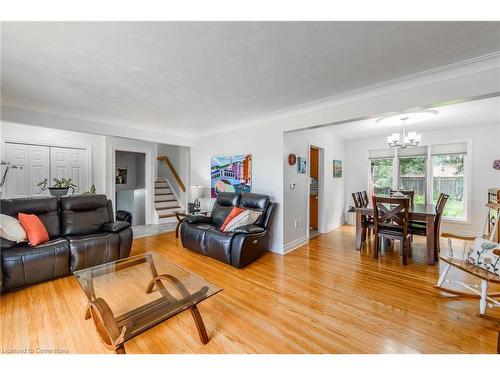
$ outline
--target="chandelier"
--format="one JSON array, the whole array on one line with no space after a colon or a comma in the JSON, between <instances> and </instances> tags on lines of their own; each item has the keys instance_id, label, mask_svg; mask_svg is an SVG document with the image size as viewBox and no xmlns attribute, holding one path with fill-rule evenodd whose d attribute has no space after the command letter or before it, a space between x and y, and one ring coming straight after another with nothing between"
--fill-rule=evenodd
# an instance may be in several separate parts
<instances>
[{"instance_id":1,"label":"chandelier","mask_svg":"<svg viewBox=\"0 0 500 375\"><path fill-rule=\"evenodd\" d=\"M375 122L382 125L389 125L394 126L395 121L401 121L402 125L402 133L394 133L387 137L387 144L392 148L398 148L417 147L421 139L421 135L414 131L407 132L407 125L429 120L437 115L439 111L431 110L424 110L416 112L407 112L380 118Z\"/></svg>"},{"instance_id":2,"label":"chandelier","mask_svg":"<svg viewBox=\"0 0 500 375\"><path fill-rule=\"evenodd\" d=\"M387 137L387 141L388 145L392 148L399 148L416 147L419 143L421 139L421 135L414 131L406 133L406 122L410 117L403 117L399 119L402 121L402 138L400 133L394 133Z\"/></svg>"}]
</instances>

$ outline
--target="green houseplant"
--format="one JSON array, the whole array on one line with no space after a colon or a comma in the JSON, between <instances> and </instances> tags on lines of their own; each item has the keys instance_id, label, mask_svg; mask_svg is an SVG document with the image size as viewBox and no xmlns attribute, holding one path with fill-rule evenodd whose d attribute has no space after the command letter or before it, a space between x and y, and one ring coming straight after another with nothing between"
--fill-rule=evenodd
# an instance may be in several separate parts
<instances>
[{"instance_id":1,"label":"green houseplant","mask_svg":"<svg viewBox=\"0 0 500 375\"><path fill-rule=\"evenodd\" d=\"M73 194L77 185L73 184L71 179L60 178L62 179L53 178L53 185L48 187L48 179L46 178L36 185L40 187L42 191L49 190L51 196L60 197L68 194L68 190L71 189Z\"/></svg>"}]
</instances>

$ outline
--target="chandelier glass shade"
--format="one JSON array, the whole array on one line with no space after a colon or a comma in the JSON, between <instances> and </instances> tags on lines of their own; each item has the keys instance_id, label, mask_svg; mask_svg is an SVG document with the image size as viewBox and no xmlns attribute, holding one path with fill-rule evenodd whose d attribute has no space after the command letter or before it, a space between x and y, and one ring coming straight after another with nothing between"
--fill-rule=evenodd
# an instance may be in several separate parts
<instances>
[{"instance_id":1,"label":"chandelier glass shade","mask_svg":"<svg viewBox=\"0 0 500 375\"><path fill-rule=\"evenodd\" d=\"M427 111L424 111L412 113L405 113L378 119L376 122L380 124L389 124L393 125L396 120L401 121L402 123L402 133L394 133L387 137L387 144L392 148L398 148L417 147L421 139L421 135L414 131L407 132L406 127L408 124L412 124L433 118L439 112L431 110Z\"/></svg>"}]
</instances>

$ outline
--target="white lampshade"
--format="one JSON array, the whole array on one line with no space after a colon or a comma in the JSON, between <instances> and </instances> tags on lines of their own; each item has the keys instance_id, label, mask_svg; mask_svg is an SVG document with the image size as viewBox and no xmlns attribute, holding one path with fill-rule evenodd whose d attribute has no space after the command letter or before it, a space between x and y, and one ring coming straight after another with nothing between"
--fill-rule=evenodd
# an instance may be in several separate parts
<instances>
[{"instance_id":1,"label":"white lampshade","mask_svg":"<svg viewBox=\"0 0 500 375\"><path fill-rule=\"evenodd\" d=\"M400 139L400 134L398 133L393 133L392 135L387 137L387 142L390 143L398 143Z\"/></svg>"},{"instance_id":2,"label":"white lampshade","mask_svg":"<svg viewBox=\"0 0 500 375\"><path fill-rule=\"evenodd\" d=\"M194 200L202 198L204 198L204 187L200 185L194 185L189 187L189 192L192 199Z\"/></svg>"}]
</instances>

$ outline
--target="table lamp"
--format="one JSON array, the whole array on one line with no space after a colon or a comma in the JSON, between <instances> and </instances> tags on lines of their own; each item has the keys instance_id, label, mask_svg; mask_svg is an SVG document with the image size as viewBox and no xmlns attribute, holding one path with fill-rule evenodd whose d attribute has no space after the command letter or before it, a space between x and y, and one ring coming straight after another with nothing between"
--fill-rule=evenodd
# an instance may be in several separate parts
<instances>
[{"instance_id":1,"label":"table lamp","mask_svg":"<svg viewBox=\"0 0 500 375\"><path fill-rule=\"evenodd\" d=\"M204 187L200 185L194 185L189 187L189 189L191 197L194 201L194 212L199 212L200 210L200 203L199 199L204 197Z\"/></svg>"}]
</instances>

